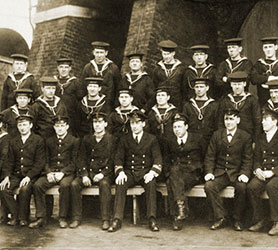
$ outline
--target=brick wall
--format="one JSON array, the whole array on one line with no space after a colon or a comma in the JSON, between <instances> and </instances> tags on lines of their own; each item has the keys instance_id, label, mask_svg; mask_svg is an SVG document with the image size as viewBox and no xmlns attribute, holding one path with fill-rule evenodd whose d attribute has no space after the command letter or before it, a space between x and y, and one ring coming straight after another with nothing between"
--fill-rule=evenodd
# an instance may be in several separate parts
<instances>
[{"instance_id":1,"label":"brick wall","mask_svg":"<svg viewBox=\"0 0 278 250\"><path fill-rule=\"evenodd\" d=\"M132 7L132 1L127 2L123 0L112 1L108 0L87 1L67 0L53 0L45 1L41 0L38 4L38 11L42 11L67 4L78 5L84 7L89 7L97 11L97 17L91 19L76 17L65 17L44 22L38 23L35 28L34 37L30 53L30 70L38 80L43 75L51 75L56 74L56 58L62 56L72 57L74 60L73 71L76 76L80 77L84 65L92 59L91 48L90 43L95 40L102 40L111 43L111 49L109 52L109 58L116 62L120 67L124 50L130 15Z\"/></svg>"}]
</instances>

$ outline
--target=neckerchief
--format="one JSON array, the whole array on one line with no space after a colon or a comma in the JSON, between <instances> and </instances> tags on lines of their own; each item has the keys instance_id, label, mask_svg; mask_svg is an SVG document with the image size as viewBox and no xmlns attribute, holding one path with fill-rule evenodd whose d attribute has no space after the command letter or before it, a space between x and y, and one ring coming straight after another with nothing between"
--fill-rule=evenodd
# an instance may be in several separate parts
<instances>
[{"instance_id":1,"label":"neckerchief","mask_svg":"<svg viewBox=\"0 0 278 250\"><path fill-rule=\"evenodd\" d=\"M71 84L71 80L77 79L75 78L77 77L73 76L69 78L68 78L66 82L62 84L59 79L59 77L55 76L54 77L58 82L58 84L61 90L61 95L65 94L64 93L64 89L70 85Z\"/></svg>"},{"instance_id":2,"label":"neckerchief","mask_svg":"<svg viewBox=\"0 0 278 250\"><path fill-rule=\"evenodd\" d=\"M233 73L234 71L235 70L242 64L244 60L247 60L247 57L242 57L242 58L238 60L236 65L237 66L233 67L230 59L228 58L225 60L230 70L230 73Z\"/></svg>"},{"instance_id":3,"label":"neckerchief","mask_svg":"<svg viewBox=\"0 0 278 250\"><path fill-rule=\"evenodd\" d=\"M190 99L190 100L192 104L192 105L195 109L197 112L198 118L199 120L203 120L204 116L203 115L202 110L210 104L208 103L214 102L212 101L216 101L212 98L208 98L208 100L199 108L197 104L195 99L193 98Z\"/></svg>"},{"instance_id":4,"label":"neckerchief","mask_svg":"<svg viewBox=\"0 0 278 250\"><path fill-rule=\"evenodd\" d=\"M247 99L247 97L251 95L250 93L244 93L244 94L241 100L237 101L236 102L232 94L228 94L228 96L230 99L230 100L233 104L235 108L235 109L239 110L239 106Z\"/></svg>"},{"instance_id":5,"label":"neckerchief","mask_svg":"<svg viewBox=\"0 0 278 250\"><path fill-rule=\"evenodd\" d=\"M12 112L15 113L16 117L20 116L19 109L18 111L18 107L16 104L10 107ZM27 110L26 114L28 115L29 113L29 109L25 109Z\"/></svg>"},{"instance_id":6,"label":"neckerchief","mask_svg":"<svg viewBox=\"0 0 278 250\"><path fill-rule=\"evenodd\" d=\"M57 96L54 96L54 105L52 106L50 106L48 102L43 99L42 96L40 96L36 99L38 100L45 104L46 107L52 112L55 117L56 114L55 109L57 106L60 100L61 99Z\"/></svg>"},{"instance_id":7,"label":"neckerchief","mask_svg":"<svg viewBox=\"0 0 278 250\"><path fill-rule=\"evenodd\" d=\"M162 60L158 62L158 65L164 70L167 77L167 78L171 76L173 72L176 68L177 66L181 64L181 63L182 62L177 59L175 59L175 63L173 65L171 69L167 69L163 61Z\"/></svg>"},{"instance_id":8,"label":"neckerchief","mask_svg":"<svg viewBox=\"0 0 278 250\"><path fill-rule=\"evenodd\" d=\"M130 84L129 87L129 89L131 89L133 84L142 78L143 75L147 75L147 73L145 72L143 72L139 74L135 80L132 80L131 75L130 73L127 73L126 76L127 79Z\"/></svg>"},{"instance_id":9,"label":"neckerchief","mask_svg":"<svg viewBox=\"0 0 278 250\"><path fill-rule=\"evenodd\" d=\"M24 80L28 78L28 77L32 75L31 73L27 72L25 72L22 78L18 80L17 81L13 73L9 73L8 75L15 84L17 90L18 89L19 89L20 86Z\"/></svg>"},{"instance_id":10,"label":"neckerchief","mask_svg":"<svg viewBox=\"0 0 278 250\"><path fill-rule=\"evenodd\" d=\"M265 72L269 75L272 75L273 69L276 64L277 64L278 60L277 58L274 62L273 62L269 64L270 63L268 63L263 59L262 58L258 60L258 61L268 67L268 70Z\"/></svg>"},{"instance_id":11,"label":"neckerchief","mask_svg":"<svg viewBox=\"0 0 278 250\"><path fill-rule=\"evenodd\" d=\"M105 62L102 67L101 70L99 70L97 65L94 59L90 61L93 66L95 71L96 71L96 75L99 76L103 76L103 72L107 69L109 64L113 62L109 59L107 57L105 61Z\"/></svg>"},{"instance_id":12,"label":"neckerchief","mask_svg":"<svg viewBox=\"0 0 278 250\"><path fill-rule=\"evenodd\" d=\"M126 113L122 113L122 109L121 111L120 107L117 107L115 110L116 112L120 117L123 122L122 133L123 131L126 135L128 133L128 129L126 128L126 124L127 124L129 120L128 115L129 114L135 110L138 110L139 108L135 106L132 106L130 111Z\"/></svg>"},{"instance_id":13,"label":"neckerchief","mask_svg":"<svg viewBox=\"0 0 278 250\"><path fill-rule=\"evenodd\" d=\"M101 95L99 99L96 102L94 106L92 106L88 105L88 101L87 96L84 96L81 102L84 107L86 108L87 119L89 119L91 114L96 110L94 109L96 109L104 105L105 103L104 97L105 98L106 96L105 95Z\"/></svg>"},{"instance_id":14,"label":"neckerchief","mask_svg":"<svg viewBox=\"0 0 278 250\"><path fill-rule=\"evenodd\" d=\"M169 107L166 109L164 114L162 114L159 112L157 104L156 105L152 107L152 109L155 113L155 117L157 121L159 124L157 128L160 129L162 135L163 133L164 135L164 131L165 123L169 120L171 113L170 115L169 111L174 109L176 108L173 104L169 104Z\"/></svg>"},{"instance_id":15,"label":"neckerchief","mask_svg":"<svg viewBox=\"0 0 278 250\"><path fill-rule=\"evenodd\" d=\"M204 78L205 76L205 72L212 67L213 67L213 64L210 64L208 65L202 70L200 75L198 75L198 70L194 67L191 65L188 66L188 68L189 68L195 72L196 76L200 78ZM188 81L188 83L190 88L193 89L194 89L190 82L189 78Z\"/></svg>"},{"instance_id":16,"label":"neckerchief","mask_svg":"<svg viewBox=\"0 0 278 250\"><path fill-rule=\"evenodd\" d=\"M267 102L269 108L274 111L277 112L278 111L278 107L276 108L275 108L273 103L271 99L270 98Z\"/></svg>"}]
</instances>

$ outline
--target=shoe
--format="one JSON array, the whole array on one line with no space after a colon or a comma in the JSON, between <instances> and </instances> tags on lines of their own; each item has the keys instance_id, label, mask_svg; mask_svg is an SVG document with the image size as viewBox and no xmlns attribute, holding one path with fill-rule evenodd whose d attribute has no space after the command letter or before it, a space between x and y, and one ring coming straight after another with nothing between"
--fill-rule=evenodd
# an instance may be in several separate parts
<instances>
[{"instance_id":1,"label":"shoe","mask_svg":"<svg viewBox=\"0 0 278 250\"><path fill-rule=\"evenodd\" d=\"M108 220L104 220L102 224L102 230L108 230L110 226L110 224Z\"/></svg>"},{"instance_id":2,"label":"shoe","mask_svg":"<svg viewBox=\"0 0 278 250\"><path fill-rule=\"evenodd\" d=\"M19 225L23 227L28 225L28 222L25 220L20 220Z\"/></svg>"},{"instance_id":3,"label":"shoe","mask_svg":"<svg viewBox=\"0 0 278 250\"><path fill-rule=\"evenodd\" d=\"M39 218L39 219L34 222L33 222L29 224L29 228L33 228L33 229L37 228L42 227L45 225L45 221L44 218Z\"/></svg>"},{"instance_id":4,"label":"shoe","mask_svg":"<svg viewBox=\"0 0 278 250\"><path fill-rule=\"evenodd\" d=\"M265 225L264 220L261 220L255 224L247 229L250 231L255 232L261 231L259 230L263 229L264 225Z\"/></svg>"},{"instance_id":5,"label":"shoe","mask_svg":"<svg viewBox=\"0 0 278 250\"><path fill-rule=\"evenodd\" d=\"M184 201L180 200L177 201L178 211L177 220L184 220L186 217L184 212L185 208Z\"/></svg>"},{"instance_id":6,"label":"shoe","mask_svg":"<svg viewBox=\"0 0 278 250\"><path fill-rule=\"evenodd\" d=\"M243 231L243 226L241 222L239 221L235 221L234 226L234 230L237 231Z\"/></svg>"},{"instance_id":7,"label":"shoe","mask_svg":"<svg viewBox=\"0 0 278 250\"><path fill-rule=\"evenodd\" d=\"M59 221L59 227L62 228L67 228L68 227L68 223L67 222L64 218L60 218Z\"/></svg>"},{"instance_id":8,"label":"shoe","mask_svg":"<svg viewBox=\"0 0 278 250\"><path fill-rule=\"evenodd\" d=\"M114 219L111 226L108 228L108 232L115 232L121 228L121 221L118 219Z\"/></svg>"},{"instance_id":9,"label":"shoe","mask_svg":"<svg viewBox=\"0 0 278 250\"><path fill-rule=\"evenodd\" d=\"M173 222L173 229L174 231L178 231L182 230L183 226L183 221L182 220L178 220L176 216Z\"/></svg>"},{"instance_id":10,"label":"shoe","mask_svg":"<svg viewBox=\"0 0 278 250\"><path fill-rule=\"evenodd\" d=\"M152 217L153 218L150 218L149 222L149 226L150 230L154 232L158 232L159 231L159 227L156 221L156 219Z\"/></svg>"},{"instance_id":11,"label":"shoe","mask_svg":"<svg viewBox=\"0 0 278 250\"><path fill-rule=\"evenodd\" d=\"M278 235L278 222L274 222L272 228L269 230L268 235L273 236L274 236Z\"/></svg>"},{"instance_id":12,"label":"shoe","mask_svg":"<svg viewBox=\"0 0 278 250\"><path fill-rule=\"evenodd\" d=\"M210 227L211 230L215 230L223 228L225 226L226 220L223 218L222 218L218 220Z\"/></svg>"},{"instance_id":13,"label":"shoe","mask_svg":"<svg viewBox=\"0 0 278 250\"><path fill-rule=\"evenodd\" d=\"M13 226L14 226L18 224L18 220L16 219L12 219L6 223L8 224L6 225Z\"/></svg>"},{"instance_id":14,"label":"shoe","mask_svg":"<svg viewBox=\"0 0 278 250\"><path fill-rule=\"evenodd\" d=\"M76 228L81 224L79 220L74 220L70 223L69 227L73 229Z\"/></svg>"}]
</instances>

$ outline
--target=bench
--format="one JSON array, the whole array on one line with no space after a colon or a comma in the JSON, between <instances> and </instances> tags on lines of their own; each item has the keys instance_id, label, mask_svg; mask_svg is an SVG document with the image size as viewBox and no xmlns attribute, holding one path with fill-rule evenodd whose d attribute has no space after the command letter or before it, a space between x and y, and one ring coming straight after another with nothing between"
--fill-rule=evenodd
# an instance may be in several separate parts
<instances>
[{"instance_id":1,"label":"bench","mask_svg":"<svg viewBox=\"0 0 278 250\"><path fill-rule=\"evenodd\" d=\"M133 224L135 225L137 224L137 220L139 217L137 201L136 196L142 195L145 191L143 187L139 185L137 185L133 187L128 189L127 194L128 196L132 196L133 202ZM185 194L188 197L201 197L205 198L206 194L204 190L204 185L200 184L195 186L190 190L186 191ZM164 198L165 204L165 212L167 209L167 205L168 207L166 196L168 196L167 188L165 183L157 183L157 190L165 199ZM99 190L98 186L93 186L91 187L83 188L81 192L81 195L92 195L96 196L99 195ZM230 186L229 186L220 192L220 196L224 198L234 198L234 187ZM56 196L60 195L58 190L59 186L57 185L56 185L46 191L47 196L48 195L52 195ZM268 195L265 191L262 195L263 200L264 199L268 199ZM112 186L111 191L112 195L115 195L115 190L116 190L115 186ZM15 194L15 195L18 194L19 190L20 189L16 189Z\"/></svg>"},{"instance_id":2,"label":"bench","mask_svg":"<svg viewBox=\"0 0 278 250\"><path fill-rule=\"evenodd\" d=\"M137 220L139 217L137 201L136 196L142 195L145 191L143 187L139 185L137 185L127 190L127 194L128 196L132 196L133 204L133 224L135 225L137 224ZM87 195L98 196L99 194L99 189L97 185L81 189L81 195ZM59 194L59 185L55 185L46 191L46 194L49 195L58 196ZM112 195L116 195L115 194L116 189L114 185L113 187L112 185L111 190ZM17 195L19 193L19 189L16 189L15 191L15 195Z\"/></svg>"}]
</instances>

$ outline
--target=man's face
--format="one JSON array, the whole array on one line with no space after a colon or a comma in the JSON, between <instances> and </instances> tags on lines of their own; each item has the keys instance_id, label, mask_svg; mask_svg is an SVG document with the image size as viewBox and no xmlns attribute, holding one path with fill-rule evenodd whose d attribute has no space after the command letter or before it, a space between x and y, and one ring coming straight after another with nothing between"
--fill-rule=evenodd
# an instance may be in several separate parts
<instances>
[{"instance_id":1,"label":"man's face","mask_svg":"<svg viewBox=\"0 0 278 250\"><path fill-rule=\"evenodd\" d=\"M16 97L16 101L18 105L19 108L23 108L27 107L27 106L29 103L31 99L26 95L17 95Z\"/></svg>"},{"instance_id":2,"label":"man's face","mask_svg":"<svg viewBox=\"0 0 278 250\"><path fill-rule=\"evenodd\" d=\"M130 121L131 131L135 134L140 134L143 130L143 129L145 126L145 121L140 120L136 118L136 119L131 118Z\"/></svg>"},{"instance_id":3,"label":"man's face","mask_svg":"<svg viewBox=\"0 0 278 250\"><path fill-rule=\"evenodd\" d=\"M194 61L196 66L202 66L207 63L206 62L206 61L208 57L208 55L204 52L196 52L192 55L194 56L192 57Z\"/></svg>"},{"instance_id":4,"label":"man's face","mask_svg":"<svg viewBox=\"0 0 278 250\"><path fill-rule=\"evenodd\" d=\"M17 122L17 127L19 132L22 136L26 135L31 132L32 126L33 128L33 123L27 120L21 120Z\"/></svg>"},{"instance_id":5,"label":"man's face","mask_svg":"<svg viewBox=\"0 0 278 250\"><path fill-rule=\"evenodd\" d=\"M175 51L169 52L171 51L167 51L161 50L161 52L164 63L166 63L166 64L171 62L174 58L175 55Z\"/></svg>"},{"instance_id":6,"label":"man's face","mask_svg":"<svg viewBox=\"0 0 278 250\"><path fill-rule=\"evenodd\" d=\"M176 136L176 137L181 138L186 134L188 127L187 123L186 125L184 121L177 121L173 123L173 131Z\"/></svg>"},{"instance_id":7,"label":"man's face","mask_svg":"<svg viewBox=\"0 0 278 250\"><path fill-rule=\"evenodd\" d=\"M133 97L126 93L121 93L118 98L119 102L122 107L127 107L132 103L133 99Z\"/></svg>"},{"instance_id":8,"label":"man's face","mask_svg":"<svg viewBox=\"0 0 278 250\"><path fill-rule=\"evenodd\" d=\"M278 88L276 89L269 89L270 95L270 97L273 103L278 103Z\"/></svg>"},{"instance_id":9,"label":"man's face","mask_svg":"<svg viewBox=\"0 0 278 250\"><path fill-rule=\"evenodd\" d=\"M242 47L237 45L229 45L228 44L227 49L229 55L232 59L237 57L240 56L241 50L242 52Z\"/></svg>"},{"instance_id":10,"label":"man's face","mask_svg":"<svg viewBox=\"0 0 278 250\"><path fill-rule=\"evenodd\" d=\"M199 84L195 84L194 88L196 96L198 97L202 97L206 95L208 90L209 90L209 86L205 85L207 84L201 83L197 83Z\"/></svg>"},{"instance_id":11,"label":"man's face","mask_svg":"<svg viewBox=\"0 0 278 250\"><path fill-rule=\"evenodd\" d=\"M224 122L226 129L231 131L237 128L238 123L239 125L240 119L240 118L234 115L231 115L225 114L224 118Z\"/></svg>"},{"instance_id":12,"label":"man's face","mask_svg":"<svg viewBox=\"0 0 278 250\"><path fill-rule=\"evenodd\" d=\"M70 73L71 69L71 66L67 64L59 64L57 68L58 70L59 76L63 78L68 77Z\"/></svg>"},{"instance_id":13,"label":"man's face","mask_svg":"<svg viewBox=\"0 0 278 250\"><path fill-rule=\"evenodd\" d=\"M12 67L13 65L13 72L16 73L24 73L26 71L27 67L27 62L26 62L22 60L14 60Z\"/></svg>"},{"instance_id":14,"label":"man's face","mask_svg":"<svg viewBox=\"0 0 278 250\"><path fill-rule=\"evenodd\" d=\"M41 88L43 96L47 98L48 99L53 99L55 95L56 87L57 86L50 85L46 85Z\"/></svg>"},{"instance_id":15,"label":"man's face","mask_svg":"<svg viewBox=\"0 0 278 250\"><path fill-rule=\"evenodd\" d=\"M230 85L231 83L231 87L234 95L241 95L244 91L245 85L246 87L246 82L231 82Z\"/></svg>"},{"instance_id":16,"label":"man's face","mask_svg":"<svg viewBox=\"0 0 278 250\"><path fill-rule=\"evenodd\" d=\"M88 95L93 97L98 95L101 89L101 88L98 84L92 83L88 84L87 87Z\"/></svg>"},{"instance_id":17,"label":"man's face","mask_svg":"<svg viewBox=\"0 0 278 250\"><path fill-rule=\"evenodd\" d=\"M129 62L129 66L132 71L139 71L142 67L142 63L140 58L136 57L132 58L131 58Z\"/></svg>"},{"instance_id":18,"label":"man's face","mask_svg":"<svg viewBox=\"0 0 278 250\"><path fill-rule=\"evenodd\" d=\"M99 118L93 118L93 126L94 130L96 133L100 133L104 132L106 127L107 127L108 123L103 119L103 117Z\"/></svg>"},{"instance_id":19,"label":"man's face","mask_svg":"<svg viewBox=\"0 0 278 250\"><path fill-rule=\"evenodd\" d=\"M264 115L262 120L262 124L264 132L268 132L274 128L277 124L277 119L272 118L272 116L270 115Z\"/></svg>"},{"instance_id":20,"label":"man's face","mask_svg":"<svg viewBox=\"0 0 278 250\"><path fill-rule=\"evenodd\" d=\"M170 96L166 93L168 92L165 92L161 91L163 92L159 92L156 94L156 98L157 104L162 106L163 105L167 104L170 98Z\"/></svg>"},{"instance_id":21,"label":"man's face","mask_svg":"<svg viewBox=\"0 0 278 250\"><path fill-rule=\"evenodd\" d=\"M56 133L57 136L61 136L61 137L65 135L66 134L68 129L69 129L69 124L68 126L67 122L63 121L58 121L60 122L56 122L54 125L54 129Z\"/></svg>"},{"instance_id":22,"label":"man's face","mask_svg":"<svg viewBox=\"0 0 278 250\"><path fill-rule=\"evenodd\" d=\"M97 64L103 64L108 54L108 51L104 49L95 48L93 51L93 53L95 60Z\"/></svg>"},{"instance_id":23,"label":"man's face","mask_svg":"<svg viewBox=\"0 0 278 250\"><path fill-rule=\"evenodd\" d=\"M273 44L263 44L263 51L265 55L265 58L268 59L268 58L270 59L275 56L276 56L277 45Z\"/></svg>"}]
</instances>

